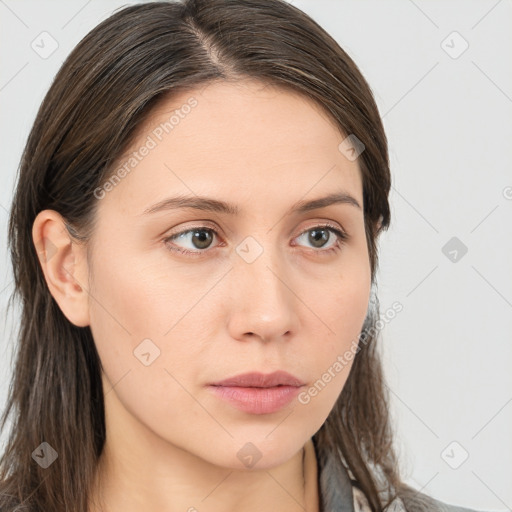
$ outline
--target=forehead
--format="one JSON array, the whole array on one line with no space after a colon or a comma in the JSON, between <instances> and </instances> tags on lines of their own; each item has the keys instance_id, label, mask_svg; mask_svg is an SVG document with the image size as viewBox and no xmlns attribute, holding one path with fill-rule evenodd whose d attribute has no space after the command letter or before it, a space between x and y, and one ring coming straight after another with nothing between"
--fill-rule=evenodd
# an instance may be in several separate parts
<instances>
[{"instance_id":1,"label":"forehead","mask_svg":"<svg viewBox=\"0 0 512 512\"><path fill-rule=\"evenodd\" d=\"M124 167L123 178L108 195L142 210L148 206L148 202L163 199L169 192L215 196L232 203L234 197L250 200L274 197L282 202L295 202L306 196L316 196L338 190L345 190L362 202L362 186L358 162L347 159L338 147L345 136L323 109L312 100L290 89L266 85L256 81L248 80L236 83L219 82L169 95L160 101L140 128L135 141L115 165L116 170Z\"/></svg>"}]
</instances>

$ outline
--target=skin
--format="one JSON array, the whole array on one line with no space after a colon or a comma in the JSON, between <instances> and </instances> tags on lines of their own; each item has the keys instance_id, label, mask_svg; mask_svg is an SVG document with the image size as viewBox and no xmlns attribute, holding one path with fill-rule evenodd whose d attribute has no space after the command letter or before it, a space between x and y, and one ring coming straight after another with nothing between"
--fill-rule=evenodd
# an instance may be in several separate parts
<instances>
[{"instance_id":1,"label":"skin","mask_svg":"<svg viewBox=\"0 0 512 512\"><path fill-rule=\"evenodd\" d=\"M98 472L98 488L92 494L110 511L267 511L318 511L317 464L311 439L326 419L349 376L351 361L306 405L297 400L273 414L247 414L218 398L207 388L207 384L246 372L284 370L300 378L308 390L358 338L368 308L371 280L362 209L349 204L337 204L300 214L286 213L297 201L315 199L337 191L347 192L363 206L362 183L358 162L347 159L337 147L345 137L318 106L302 95L249 80L235 83L221 82L178 94L156 107L128 153L141 147L154 129L192 96L199 102L130 172L98 202L97 221L89 245L77 244L66 232L61 215L49 209L39 213L32 229L35 245L51 240L56 252L47 262L41 255L41 264L50 290L66 317L77 326L90 326L103 367L107 437ZM143 210L175 194L203 195L235 203L242 211L236 215L189 209L167 210L145 215ZM326 230L323 245L307 237L315 227L328 222L349 235L337 251L325 252L336 245L336 233ZM143 339L150 339L161 353L147 367L133 354ZM250 264L235 250L250 235L263 250ZM202 226L216 231L200 246L191 234L165 243L168 236ZM250 441L262 456L251 469L242 464L236 453ZM181 254L168 249L170 245L201 253L199 257Z\"/></svg>"}]
</instances>

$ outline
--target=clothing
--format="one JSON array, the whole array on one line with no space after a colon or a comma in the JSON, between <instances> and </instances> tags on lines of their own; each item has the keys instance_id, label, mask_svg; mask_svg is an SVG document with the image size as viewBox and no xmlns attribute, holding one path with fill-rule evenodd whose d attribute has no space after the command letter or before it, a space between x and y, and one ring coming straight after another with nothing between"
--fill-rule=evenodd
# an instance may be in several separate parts
<instances>
[{"instance_id":1,"label":"clothing","mask_svg":"<svg viewBox=\"0 0 512 512\"><path fill-rule=\"evenodd\" d=\"M340 469L340 465L335 463L335 454L330 452L317 457L318 467L318 487L321 503L321 512L372 512L369 502L362 491L357 485L349 469ZM406 502L397 496L386 508L386 512L477 512L479 511L445 503L420 492L414 492L414 498Z\"/></svg>"}]
</instances>

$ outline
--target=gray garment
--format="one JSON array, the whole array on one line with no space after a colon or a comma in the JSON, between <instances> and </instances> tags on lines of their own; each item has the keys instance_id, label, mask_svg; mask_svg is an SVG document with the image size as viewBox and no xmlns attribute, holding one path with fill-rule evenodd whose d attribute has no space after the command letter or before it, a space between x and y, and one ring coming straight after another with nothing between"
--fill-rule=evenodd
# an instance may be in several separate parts
<instances>
[{"instance_id":1,"label":"gray garment","mask_svg":"<svg viewBox=\"0 0 512 512\"><path fill-rule=\"evenodd\" d=\"M323 456L317 457L318 465L318 482L320 498L321 512L346 512L371 511L369 506L361 508L355 501L355 496L360 490L354 491L353 483L346 469L335 461L333 453L328 453ZM385 509L390 512L420 512L483 512L446 503L410 488L409 497L394 501Z\"/></svg>"}]
</instances>

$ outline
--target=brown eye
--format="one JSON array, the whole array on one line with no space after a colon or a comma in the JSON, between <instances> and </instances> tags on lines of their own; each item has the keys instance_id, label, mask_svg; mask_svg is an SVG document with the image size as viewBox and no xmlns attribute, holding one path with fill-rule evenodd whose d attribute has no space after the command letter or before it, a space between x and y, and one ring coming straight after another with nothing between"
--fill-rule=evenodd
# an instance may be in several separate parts
<instances>
[{"instance_id":1,"label":"brown eye","mask_svg":"<svg viewBox=\"0 0 512 512\"><path fill-rule=\"evenodd\" d=\"M192 256L201 256L203 253L207 253L212 245L213 239L217 234L216 230L203 226L185 230L167 237L164 241L170 250ZM342 242L348 239L348 235L340 229L330 225L319 225L305 231L296 238L301 238L307 236L307 243L311 244L310 247L319 250L313 251L320 254L324 254L339 250ZM175 243L178 241L181 243L188 244L188 247L184 247ZM326 244L332 240L332 243L325 249Z\"/></svg>"},{"instance_id":2,"label":"brown eye","mask_svg":"<svg viewBox=\"0 0 512 512\"><path fill-rule=\"evenodd\" d=\"M329 240L333 239L333 243L326 249L316 251L320 253L331 252L332 250L336 250L340 248L340 243L348 239L348 235L339 229L329 225L320 225L309 229L303 232L297 239L307 236L307 241L313 248L322 249Z\"/></svg>"},{"instance_id":3,"label":"brown eye","mask_svg":"<svg viewBox=\"0 0 512 512\"><path fill-rule=\"evenodd\" d=\"M309 231L308 242L312 243L313 247L321 248L328 241L331 236L331 231L323 228L317 230L316 228Z\"/></svg>"},{"instance_id":4,"label":"brown eye","mask_svg":"<svg viewBox=\"0 0 512 512\"><path fill-rule=\"evenodd\" d=\"M170 248L179 252L186 253L184 254L199 252L203 252L209 248L212 244L213 238L216 233L213 229L202 227L189 229L173 235L165 239L166 244L169 244ZM184 248L176 248L176 241L181 241L189 244L189 247Z\"/></svg>"}]
</instances>

